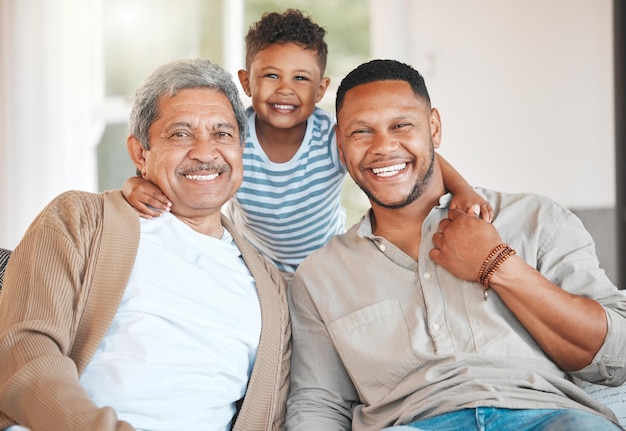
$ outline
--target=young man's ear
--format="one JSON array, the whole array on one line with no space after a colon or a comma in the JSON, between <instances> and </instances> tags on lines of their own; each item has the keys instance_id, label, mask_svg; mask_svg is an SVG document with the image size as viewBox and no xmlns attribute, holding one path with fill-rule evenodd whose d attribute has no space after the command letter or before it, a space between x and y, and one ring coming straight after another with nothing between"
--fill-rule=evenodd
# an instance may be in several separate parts
<instances>
[{"instance_id":1,"label":"young man's ear","mask_svg":"<svg viewBox=\"0 0 626 431\"><path fill-rule=\"evenodd\" d=\"M250 86L249 76L247 71L242 69L238 71L238 77L243 90L246 95L246 96L251 97Z\"/></svg>"},{"instance_id":2,"label":"young man's ear","mask_svg":"<svg viewBox=\"0 0 626 431\"><path fill-rule=\"evenodd\" d=\"M129 135L127 139L127 150L131 159L136 166L138 175L145 179L146 169L145 171L146 164L145 153L146 151L140 141L133 135Z\"/></svg>"},{"instance_id":3,"label":"young man's ear","mask_svg":"<svg viewBox=\"0 0 626 431\"><path fill-rule=\"evenodd\" d=\"M439 148L441 141L442 134L440 114L436 108L432 108L430 116L430 130L434 148Z\"/></svg>"},{"instance_id":4,"label":"young man's ear","mask_svg":"<svg viewBox=\"0 0 626 431\"><path fill-rule=\"evenodd\" d=\"M330 84L330 78L328 77L324 77L320 82L318 89L318 91L316 97L316 103L320 102L324 96Z\"/></svg>"},{"instance_id":5,"label":"young man's ear","mask_svg":"<svg viewBox=\"0 0 626 431\"><path fill-rule=\"evenodd\" d=\"M341 162L346 167L346 163L344 159L343 147L342 143L342 139L340 138L338 125L335 125L334 128L338 152L339 157Z\"/></svg>"}]
</instances>

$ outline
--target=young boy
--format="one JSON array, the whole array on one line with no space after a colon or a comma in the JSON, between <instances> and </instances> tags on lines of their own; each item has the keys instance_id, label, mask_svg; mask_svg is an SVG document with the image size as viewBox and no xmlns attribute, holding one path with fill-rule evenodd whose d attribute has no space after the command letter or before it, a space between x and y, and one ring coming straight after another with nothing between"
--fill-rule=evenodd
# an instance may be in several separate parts
<instances>
[{"instance_id":1,"label":"young boy","mask_svg":"<svg viewBox=\"0 0 626 431\"><path fill-rule=\"evenodd\" d=\"M248 110L248 133L244 155L244 182L225 211L244 236L289 277L305 257L323 245L333 236L345 231L345 213L340 200L341 189L346 171L339 158L334 132L335 119L333 115L316 106L323 97L331 80L324 76L328 51L324 38L326 31L298 10L289 9L282 13L267 13L249 29L246 39L246 70L240 70L238 76L245 94L251 98L252 105ZM169 200L152 184L136 176L127 180L123 188L124 196L144 217L158 216L170 206ZM492 218L492 209L443 158L439 157L447 187L455 196L453 205L465 209L479 203L482 218Z\"/></svg>"}]
</instances>

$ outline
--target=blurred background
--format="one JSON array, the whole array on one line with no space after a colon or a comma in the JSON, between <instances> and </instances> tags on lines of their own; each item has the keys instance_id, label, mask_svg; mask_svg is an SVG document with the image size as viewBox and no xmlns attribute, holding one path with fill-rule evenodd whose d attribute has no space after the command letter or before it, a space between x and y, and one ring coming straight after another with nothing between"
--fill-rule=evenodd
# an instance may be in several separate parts
<instances>
[{"instance_id":1,"label":"blurred background","mask_svg":"<svg viewBox=\"0 0 626 431\"><path fill-rule=\"evenodd\" d=\"M244 36L250 24L267 11L282 11L289 7L303 10L328 31L329 59L326 73L333 83L321 105L333 113L335 89L346 72L372 58L394 58L411 64L424 75L433 103L441 112L444 136L440 152L474 185L507 191L541 193L563 204L581 217L597 242L600 261L613 281L617 282L615 98L613 40L613 0L605 0L215 0L0 0L0 247L14 248L32 219L52 197L67 189L95 191L118 188L135 172L126 152L127 119L134 90L156 66L176 58L206 57L226 67L236 77L237 70L244 67ZM367 207L367 200L349 179L343 190L349 225L357 221Z\"/></svg>"}]
</instances>

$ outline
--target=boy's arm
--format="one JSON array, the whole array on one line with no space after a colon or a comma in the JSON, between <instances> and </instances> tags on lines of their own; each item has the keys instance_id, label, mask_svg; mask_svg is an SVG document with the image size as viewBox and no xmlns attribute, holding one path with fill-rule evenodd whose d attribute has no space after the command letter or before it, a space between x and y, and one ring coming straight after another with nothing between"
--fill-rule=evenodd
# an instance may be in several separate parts
<instances>
[{"instance_id":1,"label":"boy's arm","mask_svg":"<svg viewBox=\"0 0 626 431\"><path fill-rule=\"evenodd\" d=\"M156 185L137 176L127 179L122 188L122 193L127 202L136 209L141 217L148 219L159 216L163 213L158 210L169 211L171 206L171 202L161 191Z\"/></svg>"},{"instance_id":2,"label":"boy's arm","mask_svg":"<svg viewBox=\"0 0 626 431\"><path fill-rule=\"evenodd\" d=\"M454 167L440 154L436 153L441 169L445 187L453 196L450 205L450 209L458 208L465 212L472 211L478 214L480 218L486 221L491 222L493 218L493 209L488 202L474 191L474 190ZM473 209L477 206L477 209Z\"/></svg>"}]
</instances>

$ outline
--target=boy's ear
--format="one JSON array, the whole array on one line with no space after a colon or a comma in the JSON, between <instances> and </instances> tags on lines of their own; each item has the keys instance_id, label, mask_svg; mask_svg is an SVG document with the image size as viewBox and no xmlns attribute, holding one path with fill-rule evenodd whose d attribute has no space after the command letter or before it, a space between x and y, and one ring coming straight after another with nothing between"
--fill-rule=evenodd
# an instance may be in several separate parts
<instances>
[{"instance_id":1,"label":"boy's ear","mask_svg":"<svg viewBox=\"0 0 626 431\"><path fill-rule=\"evenodd\" d=\"M246 95L246 96L251 97L250 87L249 76L247 71L242 69L238 71L238 77L243 90Z\"/></svg>"},{"instance_id":2,"label":"boy's ear","mask_svg":"<svg viewBox=\"0 0 626 431\"><path fill-rule=\"evenodd\" d=\"M137 168L137 172L141 174L141 177L145 179L146 175L146 171L145 167L146 165L145 152L148 151L144 149L140 141L133 135L129 135L127 139L127 150L131 159Z\"/></svg>"},{"instance_id":3,"label":"boy's ear","mask_svg":"<svg viewBox=\"0 0 626 431\"><path fill-rule=\"evenodd\" d=\"M328 77L323 77L320 82L318 89L318 91L316 97L316 103L320 102L324 96L330 84L330 78Z\"/></svg>"}]
</instances>

